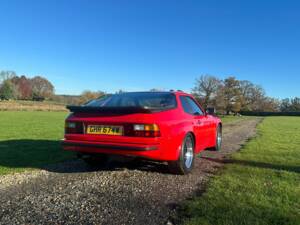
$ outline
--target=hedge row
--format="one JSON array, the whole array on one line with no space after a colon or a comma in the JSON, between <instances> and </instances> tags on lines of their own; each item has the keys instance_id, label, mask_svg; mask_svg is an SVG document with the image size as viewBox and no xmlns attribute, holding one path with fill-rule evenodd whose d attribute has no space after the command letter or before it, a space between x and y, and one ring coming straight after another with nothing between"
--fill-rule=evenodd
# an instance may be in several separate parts
<instances>
[{"instance_id":1,"label":"hedge row","mask_svg":"<svg viewBox=\"0 0 300 225\"><path fill-rule=\"evenodd\" d=\"M300 116L300 112L259 112L247 111L243 111L239 113L242 115L249 116Z\"/></svg>"}]
</instances>

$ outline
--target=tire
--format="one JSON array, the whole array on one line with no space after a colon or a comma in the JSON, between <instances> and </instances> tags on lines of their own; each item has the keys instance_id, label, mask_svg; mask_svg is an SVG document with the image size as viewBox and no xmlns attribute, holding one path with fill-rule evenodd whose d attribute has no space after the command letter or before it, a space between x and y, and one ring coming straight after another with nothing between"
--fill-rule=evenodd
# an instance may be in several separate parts
<instances>
[{"instance_id":1,"label":"tire","mask_svg":"<svg viewBox=\"0 0 300 225\"><path fill-rule=\"evenodd\" d=\"M188 133L185 137L181 146L181 148L178 160L174 161L169 161L168 164L169 169L171 173L176 174L180 174L182 175L190 173L192 171L194 164L195 155L194 148L194 139L192 134L190 133Z\"/></svg>"},{"instance_id":2,"label":"tire","mask_svg":"<svg viewBox=\"0 0 300 225\"><path fill-rule=\"evenodd\" d=\"M216 134L215 147L214 145L213 150L218 151L220 151L222 146L222 126L219 124L216 130Z\"/></svg>"},{"instance_id":3,"label":"tire","mask_svg":"<svg viewBox=\"0 0 300 225\"><path fill-rule=\"evenodd\" d=\"M89 167L94 168L104 168L108 167L109 163L109 156L105 154L78 154L78 158L81 158Z\"/></svg>"}]
</instances>

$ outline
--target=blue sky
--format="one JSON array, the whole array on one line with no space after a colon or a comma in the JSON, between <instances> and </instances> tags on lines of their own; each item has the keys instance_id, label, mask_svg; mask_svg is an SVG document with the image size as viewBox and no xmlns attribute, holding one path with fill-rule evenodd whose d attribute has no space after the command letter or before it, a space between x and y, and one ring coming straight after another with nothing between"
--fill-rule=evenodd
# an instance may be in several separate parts
<instances>
[{"instance_id":1,"label":"blue sky","mask_svg":"<svg viewBox=\"0 0 300 225\"><path fill-rule=\"evenodd\" d=\"M60 0L18 0L2 0L0 4L0 70L15 70L19 75L24 74L29 76L42 75L46 77L55 85L57 94L78 94L87 89L111 92L121 89L130 91L145 90L152 88L179 89L190 91L194 84L195 78L203 74L212 74L222 78L233 75L240 79L246 79L263 86L269 96L281 98L300 96L300 1L254 1L224 1L178 1L158 0L140 1Z\"/></svg>"}]
</instances>

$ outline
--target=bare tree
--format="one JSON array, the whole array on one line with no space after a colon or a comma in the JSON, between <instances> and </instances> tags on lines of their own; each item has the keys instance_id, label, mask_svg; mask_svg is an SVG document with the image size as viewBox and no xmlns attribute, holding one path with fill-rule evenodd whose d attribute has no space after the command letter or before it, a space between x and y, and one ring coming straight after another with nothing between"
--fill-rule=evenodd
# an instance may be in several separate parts
<instances>
[{"instance_id":1,"label":"bare tree","mask_svg":"<svg viewBox=\"0 0 300 225\"><path fill-rule=\"evenodd\" d=\"M280 106L280 111L284 112L288 112L290 110L291 104L290 99L288 98L286 98L282 100Z\"/></svg>"},{"instance_id":2,"label":"bare tree","mask_svg":"<svg viewBox=\"0 0 300 225\"><path fill-rule=\"evenodd\" d=\"M241 109L247 111L257 110L257 103L263 101L265 98L265 92L263 88L261 86L253 84L252 82L245 80L241 80L243 81L239 81L240 92L241 94Z\"/></svg>"},{"instance_id":3,"label":"bare tree","mask_svg":"<svg viewBox=\"0 0 300 225\"><path fill-rule=\"evenodd\" d=\"M280 101L274 98L266 97L265 97L261 99L256 103L257 105L257 109L254 111L271 112L275 112L280 111Z\"/></svg>"},{"instance_id":4,"label":"bare tree","mask_svg":"<svg viewBox=\"0 0 300 225\"><path fill-rule=\"evenodd\" d=\"M249 99L249 103L250 109L248 110L255 111L264 111L263 105L265 104L262 102L266 101L267 98L264 89L259 85L254 85L252 91L251 89L251 94Z\"/></svg>"},{"instance_id":5,"label":"bare tree","mask_svg":"<svg viewBox=\"0 0 300 225\"><path fill-rule=\"evenodd\" d=\"M252 82L245 80L241 80L239 83L241 95L242 96L241 101L241 106L242 110L248 110L252 107L250 107L252 100L252 96L254 88L254 84Z\"/></svg>"},{"instance_id":6,"label":"bare tree","mask_svg":"<svg viewBox=\"0 0 300 225\"><path fill-rule=\"evenodd\" d=\"M54 93L54 86L51 84L52 83L45 78L40 76L36 76L30 80L31 82L33 97L33 98L38 99L50 98Z\"/></svg>"},{"instance_id":7,"label":"bare tree","mask_svg":"<svg viewBox=\"0 0 300 225\"><path fill-rule=\"evenodd\" d=\"M9 100L14 98L15 97L14 94L14 89L13 84L9 81L11 80L4 80L0 88L0 99L3 100Z\"/></svg>"},{"instance_id":8,"label":"bare tree","mask_svg":"<svg viewBox=\"0 0 300 225\"><path fill-rule=\"evenodd\" d=\"M216 106L217 112L218 112L222 114L224 114L226 111L225 94L225 89L224 85L220 85L219 89L218 89L216 97L214 98L215 104L215 108Z\"/></svg>"},{"instance_id":9,"label":"bare tree","mask_svg":"<svg viewBox=\"0 0 300 225\"><path fill-rule=\"evenodd\" d=\"M292 99L287 98L282 100L280 103L280 110L284 112L299 112L300 110L300 98L298 97L294 97L296 98L290 98Z\"/></svg>"},{"instance_id":10,"label":"bare tree","mask_svg":"<svg viewBox=\"0 0 300 225\"><path fill-rule=\"evenodd\" d=\"M201 102L204 107L206 107L210 104L213 97L216 97L218 88L220 87L221 81L217 78L214 76L206 74L207 75L202 75L197 79L196 80L195 86L192 90L193 95Z\"/></svg>"},{"instance_id":11,"label":"bare tree","mask_svg":"<svg viewBox=\"0 0 300 225\"><path fill-rule=\"evenodd\" d=\"M12 79L12 78L17 76L15 72L13 71L1 71L0 74L0 84L4 82L6 80Z\"/></svg>"},{"instance_id":12,"label":"bare tree","mask_svg":"<svg viewBox=\"0 0 300 225\"><path fill-rule=\"evenodd\" d=\"M224 80L224 98L226 114L228 114L231 112L236 112L240 111L242 95L241 94L239 86L239 80L238 80L234 77L229 77Z\"/></svg>"},{"instance_id":13,"label":"bare tree","mask_svg":"<svg viewBox=\"0 0 300 225\"><path fill-rule=\"evenodd\" d=\"M28 79L25 75L19 76L21 77L16 76L10 79L10 80L14 87L16 91L17 95L17 99L28 100L32 99L32 88L30 79Z\"/></svg>"},{"instance_id":14,"label":"bare tree","mask_svg":"<svg viewBox=\"0 0 300 225\"><path fill-rule=\"evenodd\" d=\"M298 97L294 97L296 98L291 99L291 111L295 111L299 112L300 110L300 98Z\"/></svg>"}]
</instances>

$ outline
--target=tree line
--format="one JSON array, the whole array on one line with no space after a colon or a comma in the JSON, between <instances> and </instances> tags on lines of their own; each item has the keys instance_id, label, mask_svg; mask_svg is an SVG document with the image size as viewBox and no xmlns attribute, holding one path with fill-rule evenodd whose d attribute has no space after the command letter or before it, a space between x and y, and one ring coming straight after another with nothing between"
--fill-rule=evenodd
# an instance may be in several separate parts
<instances>
[{"instance_id":1,"label":"tree line","mask_svg":"<svg viewBox=\"0 0 300 225\"><path fill-rule=\"evenodd\" d=\"M48 100L64 104L69 104L80 105L88 101L99 97L105 94L104 92L100 91L93 91L87 90L83 91L80 95L55 95L55 89L52 83L44 77L40 76L34 76L33 78L29 78L24 75L19 76L13 71L0 71L0 100L28 100L39 101Z\"/></svg>"},{"instance_id":2,"label":"tree line","mask_svg":"<svg viewBox=\"0 0 300 225\"><path fill-rule=\"evenodd\" d=\"M232 113L236 114L242 111L263 112L300 112L300 98L298 97L280 100L275 98L268 97L262 87L247 80L237 80L234 76L230 76L224 79L220 79L215 76L206 74L197 78L192 93L204 108L211 107L215 107L218 112L226 114ZM90 100L100 97L106 93L102 91L93 91L87 90L82 92L82 94L78 96L62 95L55 95L53 83L41 76L36 76L32 78L29 78L24 75L18 76L14 71L0 71L0 100L8 100L12 99L21 100L36 100L41 101L46 99L64 104L71 104L80 105ZM149 91L156 91L162 89L152 89ZM117 93L125 92L123 90L119 90Z\"/></svg>"},{"instance_id":3,"label":"tree line","mask_svg":"<svg viewBox=\"0 0 300 225\"><path fill-rule=\"evenodd\" d=\"M296 97L297 98L279 100L279 99L268 97L262 87L247 80L239 80L232 76L230 76L222 80L212 75L203 75L196 79L194 88L192 89L192 93L196 98L205 108L211 106L216 108L218 112L228 114L232 113L236 114L242 111L265 112L294 111L300 111L300 99Z\"/></svg>"},{"instance_id":4,"label":"tree line","mask_svg":"<svg viewBox=\"0 0 300 225\"><path fill-rule=\"evenodd\" d=\"M36 76L32 78L29 78L24 75L18 76L15 72L11 71L0 71L0 100L9 100L13 99L18 100L35 100L40 101L46 99L50 99L54 94L54 87L50 81L45 78L41 76Z\"/></svg>"}]
</instances>

